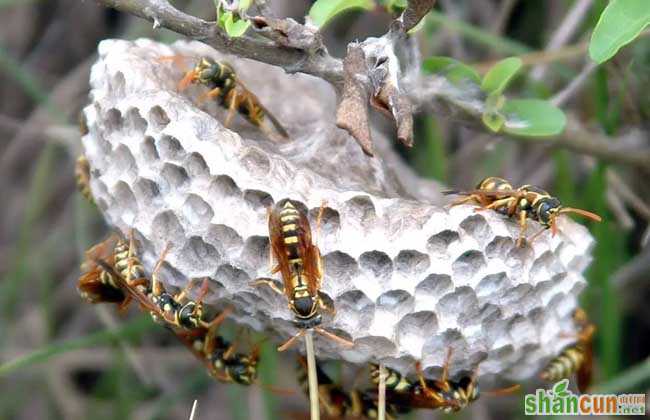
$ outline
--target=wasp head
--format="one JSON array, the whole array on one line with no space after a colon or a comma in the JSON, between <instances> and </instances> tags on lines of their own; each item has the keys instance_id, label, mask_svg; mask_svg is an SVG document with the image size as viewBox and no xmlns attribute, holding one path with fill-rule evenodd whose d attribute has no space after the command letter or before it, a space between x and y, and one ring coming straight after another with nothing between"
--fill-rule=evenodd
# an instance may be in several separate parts
<instances>
[{"instance_id":1,"label":"wasp head","mask_svg":"<svg viewBox=\"0 0 650 420\"><path fill-rule=\"evenodd\" d=\"M309 321L317 316L318 302L318 298L311 295L306 288L296 288L294 291L293 298L291 301L290 306L292 310L301 321Z\"/></svg>"},{"instance_id":2,"label":"wasp head","mask_svg":"<svg viewBox=\"0 0 650 420\"><path fill-rule=\"evenodd\" d=\"M556 218L560 211L562 207L560 202L557 198L550 196L540 198L535 204L534 207L534 211L540 224L547 228L554 228Z\"/></svg>"},{"instance_id":3,"label":"wasp head","mask_svg":"<svg viewBox=\"0 0 650 420\"><path fill-rule=\"evenodd\" d=\"M257 368L258 358L255 354L247 357L244 356L235 358L227 362L227 369L230 376L234 382L244 385L251 385L255 380L257 376Z\"/></svg>"}]
</instances>

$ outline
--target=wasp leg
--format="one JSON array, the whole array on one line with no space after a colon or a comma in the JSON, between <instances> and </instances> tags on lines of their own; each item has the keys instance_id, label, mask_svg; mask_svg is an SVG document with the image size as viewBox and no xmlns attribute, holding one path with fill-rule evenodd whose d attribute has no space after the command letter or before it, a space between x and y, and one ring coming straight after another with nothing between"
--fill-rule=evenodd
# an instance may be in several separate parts
<instances>
[{"instance_id":1,"label":"wasp leg","mask_svg":"<svg viewBox=\"0 0 650 420\"><path fill-rule=\"evenodd\" d=\"M198 99L198 103L201 104L207 100L208 99L213 99L219 96L220 96L221 92L222 89L218 87L215 88L202 94Z\"/></svg>"},{"instance_id":2,"label":"wasp leg","mask_svg":"<svg viewBox=\"0 0 650 420\"><path fill-rule=\"evenodd\" d=\"M442 375L440 379L435 381L437 387L444 391L449 391L450 387L448 379L449 373L449 367L451 360L453 349L450 347L447 352L443 366Z\"/></svg>"},{"instance_id":3,"label":"wasp leg","mask_svg":"<svg viewBox=\"0 0 650 420\"><path fill-rule=\"evenodd\" d=\"M278 288L276 284L271 280L267 279L259 279L250 283L250 285L254 287L258 287L264 285L265 285L271 288L276 293L284 295L285 291L282 289Z\"/></svg>"},{"instance_id":4,"label":"wasp leg","mask_svg":"<svg viewBox=\"0 0 650 420\"><path fill-rule=\"evenodd\" d=\"M127 284L131 284L131 278L133 269L134 259L135 261L134 252L135 247L134 240L133 229L129 229L129 245L127 257L127 275L125 280Z\"/></svg>"},{"instance_id":5,"label":"wasp leg","mask_svg":"<svg viewBox=\"0 0 650 420\"><path fill-rule=\"evenodd\" d=\"M187 282L189 283L178 293L174 295L174 299L179 303L186 299L189 292L193 287L195 285L191 282ZM200 303L206 293L207 295L208 288L207 277L202 284L199 294L200 297L197 298L197 304Z\"/></svg>"},{"instance_id":6,"label":"wasp leg","mask_svg":"<svg viewBox=\"0 0 650 420\"><path fill-rule=\"evenodd\" d=\"M164 289L158 278L158 274L165 260L166 256L170 249L170 245L171 244L167 243L152 272L152 293L158 297L164 290Z\"/></svg>"},{"instance_id":7,"label":"wasp leg","mask_svg":"<svg viewBox=\"0 0 650 420\"><path fill-rule=\"evenodd\" d=\"M458 199L449 204L449 207L453 207L459 205L468 204L474 202L475 204L477 203L482 206L485 205L481 197L475 194L472 194Z\"/></svg>"},{"instance_id":8,"label":"wasp leg","mask_svg":"<svg viewBox=\"0 0 650 420\"><path fill-rule=\"evenodd\" d=\"M126 311L132 299L133 298L129 295L126 295L124 299L118 306L118 312L121 314L125 314Z\"/></svg>"},{"instance_id":9,"label":"wasp leg","mask_svg":"<svg viewBox=\"0 0 650 420\"><path fill-rule=\"evenodd\" d=\"M495 210L502 206L508 206L509 209L512 206L514 198L512 197L506 197L508 198L499 199L491 203L484 207L484 209L490 209Z\"/></svg>"},{"instance_id":10,"label":"wasp leg","mask_svg":"<svg viewBox=\"0 0 650 420\"><path fill-rule=\"evenodd\" d=\"M224 122L224 127L228 128L230 125L237 109L238 105L237 101L238 99L238 95L236 89L232 89L229 93L230 99L227 116Z\"/></svg>"},{"instance_id":11,"label":"wasp leg","mask_svg":"<svg viewBox=\"0 0 650 420\"><path fill-rule=\"evenodd\" d=\"M323 336L340 344L346 347L353 347L354 343L353 342L338 336L322 328L318 327L313 327L314 331L315 331Z\"/></svg>"},{"instance_id":12,"label":"wasp leg","mask_svg":"<svg viewBox=\"0 0 650 420\"><path fill-rule=\"evenodd\" d=\"M438 406L442 407L445 403L444 399L440 393L433 390L427 385L422 369L421 364L418 360L416 363L416 369L418 380L422 389L429 399L430 398L435 401Z\"/></svg>"},{"instance_id":13,"label":"wasp leg","mask_svg":"<svg viewBox=\"0 0 650 420\"><path fill-rule=\"evenodd\" d=\"M332 316L333 316L337 313L336 312L335 308L326 304L325 303L322 298L319 297L318 302L319 306L323 311L327 312Z\"/></svg>"},{"instance_id":14,"label":"wasp leg","mask_svg":"<svg viewBox=\"0 0 650 420\"><path fill-rule=\"evenodd\" d=\"M323 216L325 208L327 204L327 201L323 199L321 202L316 220L315 238L314 242L318 242L318 238L319 238L322 221Z\"/></svg>"},{"instance_id":15,"label":"wasp leg","mask_svg":"<svg viewBox=\"0 0 650 420\"><path fill-rule=\"evenodd\" d=\"M527 215L526 211L522 210L519 214L519 219L520 231L516 244L517 248L523 246L525 239L525 234L527 227Z\"/></svg>"},{"instance_id":16,"label":"wasp leg","mask_svg":"<svg viewBox=\"0 0 650 420\"><path fill-rule=\"evenodd\" d=\"M307 331L307 330L303 329L289 339L277 349L280 353L288 349L294 344L296 340L304 336Z\"/></svg>"}]
</instances>

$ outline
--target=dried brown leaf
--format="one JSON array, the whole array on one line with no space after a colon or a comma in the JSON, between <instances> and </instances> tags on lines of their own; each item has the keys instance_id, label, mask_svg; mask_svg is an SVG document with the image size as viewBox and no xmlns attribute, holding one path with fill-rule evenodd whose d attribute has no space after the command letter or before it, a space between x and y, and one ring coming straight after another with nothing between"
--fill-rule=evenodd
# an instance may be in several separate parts
<instances>
[{"instance_id":1,"label":"dried brown leaf","mask_svg":"<svg viewBox=\"0 0 650 420\"><path fill-rule=\"evenodd\" d=\"M359 144L364 152L370 156L373 156L373 148L370 129L368 110L368 105L370 93L370 89L367 82L367 72L365 56L364 52L360 44L353 43L348 46L347 56L344 60L344 85L340 102L338 106L336 122L337 126L349 132Z\"/></svg>"}]
</instances>

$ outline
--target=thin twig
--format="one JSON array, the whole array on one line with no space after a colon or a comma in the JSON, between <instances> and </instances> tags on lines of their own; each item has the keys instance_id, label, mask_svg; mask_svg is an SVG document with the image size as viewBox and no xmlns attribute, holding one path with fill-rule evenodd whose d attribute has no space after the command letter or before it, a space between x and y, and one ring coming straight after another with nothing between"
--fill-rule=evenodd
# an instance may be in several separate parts
<instances>
[{"instance_id":1,"label":"thin twig","mask_svg":"<svg viewBox=\"0 0 650 420\"><path fill-rule=\"evenodd\" d=\"M499 11L495 20L491 31L496 35L500 36L503 32L515 6L518 0L504 0Z\"/></svg>"},{"instance_id":2,"label":"thin twig","mask_svg":"<svg viewBox=\"0 0 650 420\"><path fill-rule=\"evenodd\" d=\"M597 67L596 63L590 60L589 60L580 73L577 77L573 78L571 82L561 91L554 96L550 101L556 106L561 107L584 86L586 80Z\"/></svg>"},{"instance_id":3,"label":"thin twig","mask_svg":"<svg viewBox=\"0 0 650 420\"><path fill-rule=\"evenodd\" d=\"M313 340L313 334L311 330L304 335L307 361L310 405L311 420L320 420L319 396L318 393L318 382L316 366L315 355Z\"/></svg>"},{"instance_id":4,"label":"thin twig","mask_svg":"<svg viewBox=\"0 0 650 420\"><path fill-rule=\"evenodd\" d=\"M603 393L619 393L623 391L629 390L637 386L650 378L650 358L647 358L645 361L631 368L609 381L599 386L595 387L594 392Z\"/></svg>"},{"instance_id":5,"label":"thin twig","mask_svg":"<svg viewBox=\"0 0 650 420\"><path fill-rule=\"evenodd\" d=\"M623 200L642 216L645 220L650 222L650 206L643 201L632 189L615 171L608 169L606 174L609 185Z\"/></svg>"},{"instance_id":6,"label":"thin twig","mask_svg":"<svg viewBox=\"0 0 650 420\"><path fill-rule=\"evenodd\" d=\"M120 339L117 343L125 355L129 363L132 367L138 378L142 383L151 386L153 381L143 364L140 355L135 348L125 341ZM106 326L108 330L114 330L118 327L114 317L105 306L97 306L96 312L102 324Z\"/></svg>"},{"instance_id":7,"label":"thin twig","mask_svg":"<svg viewBox=\"0 0 650 420\"><path fill-rule=\"evenodd\" d=\"M386 370L383 362L380 362L379 367L379 374L378 397L378 420L385 420L386 414Z\"/></svg>"},{"instance_id":8,"label":"thin twig","mask_svg":"<svg viewBox=\"0 0 650 420\"><path fill-rule=\"evenodd\" d=\"M546 48L546 51L553 51L565 45L571 38L580 25L591 6L593 0L578 0L573 6L552 36ZM541 80L544 76L547 67L542 65L538 65L531 71L530 76L533 80Z\"/></svg>"},{"instance_id":9,"label":"thin twig","mask_svg":"<svg viewBox=\"0 0 650 420\"><path fill-rule=\"evenodd\" d=\"M293 31L287 34L284 45L258 37L246 35L236 38L231 38L214 22L206 21L182 12L175 8L166 0L97 0L102 4L120 11L138 16L151 22L155 28L166 28L190 38L204 42L218 50L280 67L290 73L301 72L313 75L326 80L335 85L340 85L343 81L342 61L331 56L318 44L319 40L313 31L302 25L296 24L292 26ZM279 29L256 26L261 35L271 37ZM274 19L266 16L265 22ZM290 18L282 21L291 22Z\"/></svg>"},{"instance_id":10,"label":"thin twig","mask_svg":"<svg viewBox=\"0 0 650 420\"><path fill-rule=\"evenodd\" d=\"M195 399L192 406L190 416L189 415L189 420L194 420L195 415L197 406L198 400Z\"/></svg>"}]
</instances>

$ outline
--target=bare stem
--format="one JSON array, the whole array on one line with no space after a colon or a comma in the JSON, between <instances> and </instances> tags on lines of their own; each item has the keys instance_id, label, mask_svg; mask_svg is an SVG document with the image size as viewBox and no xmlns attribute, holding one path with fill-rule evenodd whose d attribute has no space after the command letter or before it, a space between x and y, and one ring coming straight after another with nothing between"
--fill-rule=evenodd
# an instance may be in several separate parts
<instances>
[{"instance_id":1,"label":"bare stem","mask_svg":"<svg viewBox=\"0 0 650 420\"><path fill-rule=\"evenodd\" d=\"M306 356L307 360L308 376L309 391L311 420L320 420L320 414L318 390L318 382L315 357L312 331L310 329L304 336L305 340Z\"/></svg>"},{"instance_id":2,"label":"bare stem","mask_svg":"<svg viewBox=\"0 0 650 420\"><path fill-rule=\"evenodd\" d=\"M289 18L275 18L271 16L249 16L254 32L232 39L217 24L183 13L172 6L168 0L97 0L100 4L150 20L155 28L163 27L209 45L220 51L277 66L290 73L300 72L318 77L331 83L339 95L339 100L345 97L344 81L346 75L342 60L329 54L318 31L313 27L300 24ZM358 44L363 46L367 61L363 72L352 74L357 84L368 90L372 104L395 120L398 138L407 146L412 144L412 113L418 108L453 117L478 129L487 130L480 122L484 105L481 97L463 92L436 76L420 77L409 77L408 72L401 74L397 60L390 51L403 46L406 31L415 25L433 6L434 0L409 0L407 10L395 21L387 34L380 38L370 38ZM550 139L536 139L537 143L544 142L614 163L630 165L650 171L650 148L622 148L615 141L585 128L574 118L569 118L566 131L562 136ZM356 128L349 130L367 153L372 153L369 130ZM582 4L587 5L589 1L583 0Z\"/></svg>"},{"instance_id":3,"label":"bare stem","mask_svg":"<svg viewBox=\"0 0 650 420\"><path fill-rule=\"evenodd\" d=\"M189 420L194 420L197 406L197 400L195 399L192 406L191 411L189 418Z\"/></svg>"},{"instance_id":4,"label":"bare stem","mask_svg":"<svg viewBox=\"0 0 650 420\"><path fill-rule=\"evenodd\" d=\"M385 420L386 412L386 371L383 362L380 362L379 367L379 374L378 397L378 420Z\"/></svg>"}]
</instances>

